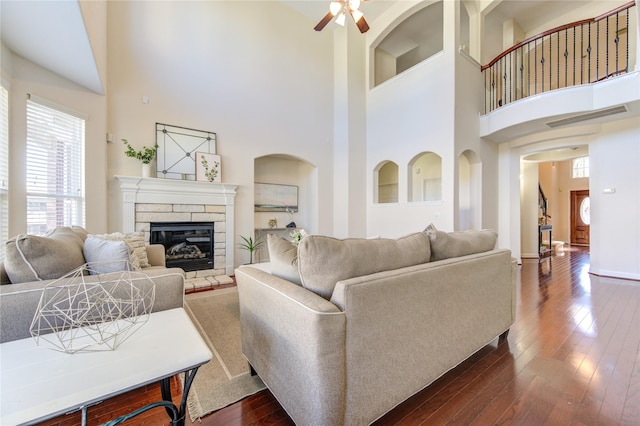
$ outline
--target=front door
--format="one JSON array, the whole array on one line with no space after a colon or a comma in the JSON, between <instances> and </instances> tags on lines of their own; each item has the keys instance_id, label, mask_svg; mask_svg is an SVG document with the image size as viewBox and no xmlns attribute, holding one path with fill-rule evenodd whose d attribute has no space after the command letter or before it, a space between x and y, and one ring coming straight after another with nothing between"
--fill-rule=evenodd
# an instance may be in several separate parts
<instances>
[{"instance_id":1,"label":"front door","mask_svg":"<svg viewBox=\"0 0 640 426\"><path fill-rule=\"evenodd\" d=\"M571 191L571 244L580 245L589 245L590 241L590 203L589 190L581 190L577 191Z\"/></svg>"}]
</instances>

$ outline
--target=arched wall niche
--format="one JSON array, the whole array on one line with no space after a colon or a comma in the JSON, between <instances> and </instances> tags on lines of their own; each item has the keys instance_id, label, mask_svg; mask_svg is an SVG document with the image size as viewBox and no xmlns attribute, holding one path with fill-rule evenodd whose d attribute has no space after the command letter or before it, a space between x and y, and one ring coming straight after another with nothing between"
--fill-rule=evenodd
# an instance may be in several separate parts
<instances>
[{"instance_id":1,"label":"arched wall niche","mask_svg":"<svg viewBox=\"0 0 640 426\"><path fill-rule=\"evenodd\" d=\"M473 150L464 150L458 158L458 221L457 230L482 229L482 219L481 215L482 207L481 203L482 197L482 163L478 155Z\"/></svg>"},{"instance_id":2,"label":"arched wall niche","mask_svg":"<svg viewBox=\"0 0 640 426\"><path fill-rule=\"evenodd\" d=\"M277 219L277 228L283 228L292 221L296 223L297 227L302 228L311 233L316 233L318 228L318 191L317 168L314 164L304 159L286 154L271 154L254 158L254 182L298 186L298 212L293 213L281 212L254 212L254 228L269 228L269 219Z\"/></svg>"},{"instance_id":3,"label":"arched wall niche","mask_svg":"<svg viewBox=\"0 0 640 426\"><path fill-rule=\"evenodd\" d=\"M398 165L392 161L384 161L379 163L374 170L374 203L398 203L398 191L399 169Z\"/></svg>"},{"instance_id":4,"label":"arched wall niche","mask_svg":"<svg viewBox=\"0 0 640 426\"><path fill-rule=\"evenodd\" d=\"M442 202L442 158L437 154L433 152L422 152L414 157L409 163L408 172L408 202Z\"/></svg>"},{"instance_id":5,"label":"arched wall niche","mask_svg":"<svg viewBox=\"0 0 640 426\"><path fill-rule=\"evenodd\" d=\"M405 71L443 50L444 41L443 30L443 0L438 1L421 3L415 8L409 10L395 21L372 45L372 72L371 87L374 87Z\"/></svg>"}]
</instances>

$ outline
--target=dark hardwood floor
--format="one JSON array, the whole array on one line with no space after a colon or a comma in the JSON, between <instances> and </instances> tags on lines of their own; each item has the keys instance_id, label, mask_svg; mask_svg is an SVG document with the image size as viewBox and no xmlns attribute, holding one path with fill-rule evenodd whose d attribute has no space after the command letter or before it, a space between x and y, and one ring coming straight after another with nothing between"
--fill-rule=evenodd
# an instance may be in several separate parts
<instances>
[{"instance_id":1,"label":"dark hardwood floor","mask_svg":"<svg viewBox=\"0 0 640 426\"><path fill-rule=\"evenodd\" d=\"M446 424L477 425L499 424L536 425L640 425L640 283L594 276L589 274L589 249L573 247L566 250L562 256L556 255L541 261L525 261L519 269L518 305L517 318L506 341L498 345L497 339L428 387L407 400L378 421L375 425L435 425ZM294 424L269 391L266 390L202 418L202 426L227 425L290 425ZM109 414L113 416L131 411L160 395L158 388L149 386L105 402L89 411L89 424L97 424ZM127 425L157 425L170 423L163 410L157 409L143 417L128 421ZM71 415L49 421L46 425L79 424L77 413L74 421Z\"/></svg>"}]
</instances>

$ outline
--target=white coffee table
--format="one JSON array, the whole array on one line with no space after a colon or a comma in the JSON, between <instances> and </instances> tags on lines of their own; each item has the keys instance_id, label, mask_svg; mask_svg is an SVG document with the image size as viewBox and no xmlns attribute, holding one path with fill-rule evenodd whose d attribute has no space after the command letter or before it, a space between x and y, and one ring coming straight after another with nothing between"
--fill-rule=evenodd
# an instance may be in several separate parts
<instances>
[{"instance_id":1,"label":"white coffee table","mask_svg":"<svg viewBox=\"0 0 640 426\"><path fill-rule=\"evenodd\" d=\"M106 399L144 385L160 381L164 401L171 401L169 379L178 373L185 372L186 377L181 406L176 408L178 415L177 425L183 423L186 409L186 399L191 382L198 368L212 358L212 354L182 307L151 314L145 324L113 351L103 351L69 354L37 346L33 338L29 338L0 344L0 425L32 424L77 410L83 410L83 423L86 419L86 411L88 407ZM160 402L170 413L167 402Z\"/></svg>"}]
</instances>

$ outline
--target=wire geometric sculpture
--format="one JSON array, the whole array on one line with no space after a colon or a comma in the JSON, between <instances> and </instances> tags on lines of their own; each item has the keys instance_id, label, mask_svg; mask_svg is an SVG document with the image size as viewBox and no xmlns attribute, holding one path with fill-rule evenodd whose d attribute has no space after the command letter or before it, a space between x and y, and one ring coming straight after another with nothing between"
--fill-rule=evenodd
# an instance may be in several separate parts
<instances>
[{"instance_id":1,"label":"wire geometric sculpture","mask_svg":"<svg viewBox=\"0 0 640 426\"><path fill-rule=\"evenodd\" d=\"M38 307L30 328L30 332L37 345L43 344L51 349L69 353L114 350L124 341L147 322L155 300L155 283L144 273L136 272L129 262L123 260L121 270L117 272L97 274L95 269L105 270L104 264L113 262L95 262L86 264L44 287Z\"/></svg>"}]
</instances>

